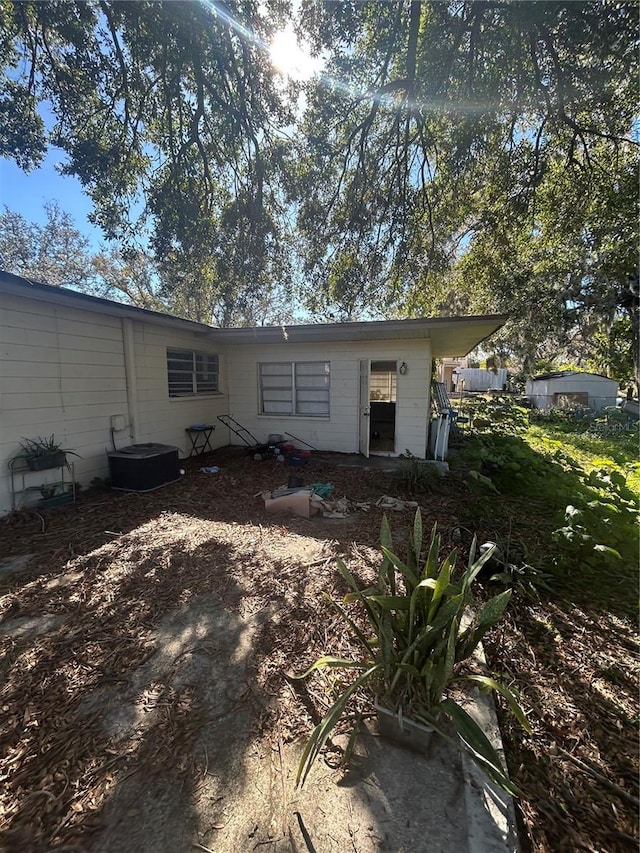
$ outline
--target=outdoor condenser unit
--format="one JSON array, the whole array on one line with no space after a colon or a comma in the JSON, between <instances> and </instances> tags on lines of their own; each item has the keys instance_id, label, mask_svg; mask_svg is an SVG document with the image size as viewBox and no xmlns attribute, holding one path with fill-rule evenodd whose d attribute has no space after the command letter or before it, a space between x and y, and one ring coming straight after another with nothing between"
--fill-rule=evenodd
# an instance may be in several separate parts
<instances>
[{"instance_id":1,"label":"outdoor condenser unit","mask_svg":"<svg viewBox=\"0 0 640 853\"><path fill-rule=\"evenodd\" d=\"M108 451L108 455L111 485L112 489L137 492L148 492L181 479L177 447L155 443L145 444L135 444L116 451Z\"/></svg>"}]
</instances>

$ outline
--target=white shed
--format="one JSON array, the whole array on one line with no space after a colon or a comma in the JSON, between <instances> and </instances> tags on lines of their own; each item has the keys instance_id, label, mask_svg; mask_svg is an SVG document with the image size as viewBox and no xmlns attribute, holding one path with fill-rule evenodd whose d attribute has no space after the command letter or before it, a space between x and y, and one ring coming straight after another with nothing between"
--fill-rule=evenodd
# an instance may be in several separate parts
<instances>
[{"instance_id":1,"label":"white shed","mask_svg":"<svg viewBox=\"0 0 640 853\"><path fill-rule=\"evenodd\" d=\"M615 406L618 392L618 382L598 374L566 370L540 374L526 381L525 394L532 402L534 407L539 409L564 408L571 406L581 406L596 411L609 406Z\"/></svg>"},{"instance_id":2,"label":"white shed","mask_svg":"<svg viewBox=\"0 0 640 853\"><path fill-rule=\"evenodd\" d=\"M184 459L192 449L187 428L194 424L215 424L212 447L240 444L242 439L217 420L217 415L230 415L263 443L270 434L291 434L320 450L398 455L408 450L418 458L426 458L430 412L430 387L433 358L465 355L504 324L504 316L417 319L275 327L222 329L34 282L0 271L0 514L16 503L8 470L9 461L19 454L21 439L53 435L68 449L74 451L74 478L83 485L109 476L108 452L143 443L176 446Z\"/></svg>"}]
</instances>

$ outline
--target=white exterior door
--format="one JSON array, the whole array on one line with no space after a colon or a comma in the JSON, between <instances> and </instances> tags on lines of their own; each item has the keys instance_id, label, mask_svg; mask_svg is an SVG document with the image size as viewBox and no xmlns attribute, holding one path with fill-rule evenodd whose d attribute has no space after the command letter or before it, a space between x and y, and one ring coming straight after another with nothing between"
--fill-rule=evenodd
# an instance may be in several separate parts
<instances>
[{"instance_id":1,"label":"white exterior door","mask_svg":"<svg viewBox=\"0 0 640 853\"><path fill-rule=\"evenodd\" d=\"M359 402L359 452L366 457L369 458L370 438L370 359L360 360L360 379Z\"/></svg>"}]
</instances>

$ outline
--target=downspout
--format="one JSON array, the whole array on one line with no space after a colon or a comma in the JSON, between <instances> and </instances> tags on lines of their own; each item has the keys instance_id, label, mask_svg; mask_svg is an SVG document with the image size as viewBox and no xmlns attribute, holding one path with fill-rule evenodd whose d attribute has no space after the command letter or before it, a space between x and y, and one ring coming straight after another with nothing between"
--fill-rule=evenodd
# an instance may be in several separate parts
<instances>
[{"instance_id":1,"label":"downspout","mask_svg":"<svg viewBox=\"0 0 640 853\"><path fill-rule=\"evenodd\" d=\"M138 443L140 427L138 404L137 375L136 369L134 329L133 320L126 318L122 318L122 329L125 375L130 437L133 444Z\"/></svg>"}]
</instances>

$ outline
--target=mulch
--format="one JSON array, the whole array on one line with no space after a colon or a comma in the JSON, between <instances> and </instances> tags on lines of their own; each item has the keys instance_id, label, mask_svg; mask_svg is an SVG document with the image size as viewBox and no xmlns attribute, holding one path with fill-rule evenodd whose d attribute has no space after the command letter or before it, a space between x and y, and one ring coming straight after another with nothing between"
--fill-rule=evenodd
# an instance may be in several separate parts
<instances>
[{"instance_id":1,"label":"mulch","mask_svg":"<svg viewBox=\"0 0 640 853\"><path fill-rule=\"evenodd\" d=\"M193 692L150 683L135 699L139 711L160 709L151 728L125 745L102 726L100 703L86 699L128 689L131 675L155 655L154 632L167 615L199 596L210 596L230 611L252 614L269 607L272 616L261 627L253 661L257 688L265 698L258 723L265 737L274 729L286 741L305 737L326 705L322 682L307 681L303 690L288 677L305 669L319 654L348 652L348 639L322 593L340 598L346 590L334 562L340 555L363 583L372 578L378 563L378 535L383 513L374 503L383 493L409 499L395 473L338 467L314 453L309 467L292 471L274 460L259 462L227 449L207 456L203 464L221 466L218 474L201 473L202 458L185 461L186 475L174 485L144 495L98 489L81 494L78 505L47 513L24 511L0 518L0 560L27 553L32 555L27 571L0 578L1 659L0 664L0 831L4 850L90 849L91 834L101 825L104 807L115 786L131 773L148 778L171 767L178 778L191 779L200 771L190 753L206 714ZM526 795L518 805L523 850L625 851L638 846L637 675L638 647L635 626L615 612L594 613L553 597L545 603L519 599L484 645L491 669L519 691L535 732L526 737L499 707L510 771ZM472 533L491 538L496 518L479 519L466 484L452 477L432 485L436 492L418 497L426 530L437 522L447 552L456 544L464 561ZM285 484L290 473L335 485L335 496L372 504L369 510L341 520L267 515L260 492ZM389 518L401 553L413 513L405 511ZM36 633L39 620L49 620L45 630Z\"/></svg>"}]
</instances>

